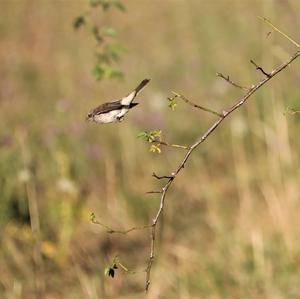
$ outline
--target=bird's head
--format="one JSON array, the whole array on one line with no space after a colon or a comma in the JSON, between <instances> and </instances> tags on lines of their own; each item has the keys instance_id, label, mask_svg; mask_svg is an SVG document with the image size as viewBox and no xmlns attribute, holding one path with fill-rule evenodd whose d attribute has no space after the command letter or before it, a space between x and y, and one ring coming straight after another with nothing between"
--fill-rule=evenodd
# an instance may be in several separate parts
<instances>
[{"instance_id":1,"label":"bird's head","mask_svg":"<svg viewBox=\"0 0 300 299\"><path fill-rule=\"evenodd\" d=\"M91 112L89 112L86 117L86 121L92 121L93 119L93 113Z\"/></svg>"}]
</instances>

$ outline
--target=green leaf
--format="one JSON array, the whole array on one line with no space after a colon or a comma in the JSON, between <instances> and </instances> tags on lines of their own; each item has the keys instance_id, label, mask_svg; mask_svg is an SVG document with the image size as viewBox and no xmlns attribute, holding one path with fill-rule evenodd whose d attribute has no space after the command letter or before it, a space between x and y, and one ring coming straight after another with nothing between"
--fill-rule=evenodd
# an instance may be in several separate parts
<instances>
[{"instance_id":1,"label":"green leaf","mask_svg":"<svg viewBox=\"0 0 300 299\"><path fill-rule=\"evenodd\" d=\"M123 77L123 73L119 70L113 68L107 67L105 70L105 78L110 79L119 79Z\"/></svg>"},{"instance_id":2,"label":"green leaf","mask_svg":"<svg viewBox=\"0 0 300 299\"><path fill-rule=\"evenodd\" d=\"M105 75L105 71L103 67L99 64L98 64L94 67L93 72L94 77L95 75L96 80L100 80L104 78Z\"/></svg>"},{"instance_id":3,"label":"green leaf","mask_svg":"<svg viewBox=\"0 0 300 299\"><path fill-rule=\"evenodd\" d=\"M109 79L119 79L123 77L123 73L119 70L112 68L104 64L105 63L98 62L94 68L93 71L93 73L96 78L96 80Z\"/></svg>"},{"instance_id":4,"label":"green leaf","mask_svg":"<svg viewBox=\"0 0 300 299\"><path fill-rule=\"evenodd\" d=\"M85 24L85 20L84 16L80 15L82 16L78 16L77 19L76 17L73 23L73 26L75 30L79 29L81 26Z\"/></svg>"},{"instance_id":5,"label":"green leaf","mask_svg":"<svg viewBox=\"0 0 300 299\"><path fill-rule=\"evenodd\" d=\"M98 64L103 64L101 63L110 64L111 62L111 57L107 54L109 53L96 53L96 57Z\"/></svg>"},{"instance_id":6,"label":"green leaf","mask_svg":"<svg viewBox=\"0 0 300 299\"><path fill-rule=\"evenodd\" d=\"M95 222L96 217L94 213L92 212L90 215L90 220L91 222Z\"/></svg>"},{"instance_id":7,"label":"green leaf","mask_svg":"<svg viewBox=\"0 0 300 299\"><path fill-rule=\"evenodd\" d=\"M100 34L99 29L98 30L97 26L93 26L92 31L93 34L98 43L99 43L103 42L103 38Z\"/></svg>"},{"instance_id":8,"label":"green leaf","mask_svg":"<svg viewBox=\"0 0 300 299\"><path fill-rule=\"evenodd\" d=\"M172 111L174 111L177 105L176 101L174 100L172 101L170 101L168 107L169 105L169 109L170 107Z\"/></svg>"},{"instance_id":9,"label":"green leaf","mask_svg":"<svg viewBox=\"0 0 300 299\"><path fill-rule=\"evenodd\" d=\"M147 141L152 142L158 140L160 140L161 136L161 130L154 130L149 132L149 137L148 139L150 139Z\"/></svg>"},{"instance_id":10,"label":"green leaf","mask_svg":"<svg viewBox=\"0 0 300 299\"><path fill-rule=\"evenodd\" d=\"M160 140L162 131L160 130L153 130L149 132L144 131L146 132L141 132L136 136L139 138L141 138L145 140L150 143Z\"/></svg>"},{"instance_id":11,"label":"green leaf","mask_svg":"<svg viewBox=\"0 0 300 299\"><path fill-rule=\"evenodd\" d=\"M114 28L110 27L105 27L101 29L101 33L105 36L111 37L115 37L117 36L117 32Z\"/></svg>"},{"instance_id":12,"label":"green leaf","mask_svg":"<svg viewBox=\"0 0 300 299\"><path fill-rule=\"evenodd\" d=\"M96 6L100 4L100 1L98 0L90 0L89 2L91 6L95 7Z\"/></svg>"},{"instance_id":13,"label":"green leaf","mask_svg":"<svg viewBox=\"0 0 300 299\"><path fill-rule=\"evenodd\" d=\"M104 51L111 59L117 62L118 60L119 62L120 55L124 53L127 50L124 47L119 44L109 44L105 46Z\"/></svg>"},{"instance_id":14,"label":"green leaf","mask_svg":"<svg viewBox=\"0 0 300 299\"><path fill-rule=\"evenodd\" d=\"M104 11L106 11L110 9L113 6L121 11L125 12L126 10L126 8L123 3L119 0L90 0L90 5L93 7L101 6Z\"/></svg>"},{"instance_id":15,"label":"green leaf","mask_svg":"<svg viewBox=\"0 0 300 299\"><path fill-rule=\"evenodd\" d=\"M288 106L289 107L286 107L284 114L284 115L288 114L293 115L300 113L300 110L297 110L293 108Z\"/></svg>"},{"instance_id":16,"label":"green leaf","mask_svg":"<svg viewBox=\"0 0 300 299\"><path fill-rule=\"evenodd\" d=\"M167 98L169 102L168 107L171 108L172 111L174 111L177 105L176 99L177 95L173 96L175 97L169 97Z\"/></svg>"},{"instance_id":17,"label":"green leaf","mask_svg":"<svg viewBox=\"0 0 300 299\"><path fill-rule=\"evenodd\" d=\"M106 267L104 270L104 274L105 276L109 276L109 273L110 267Z\"/></svg>"},{"instance_id":18,"label":"green leaf","mask_svg":"<svg viewBox=\"0 0 300 299\"><path fill-rule=\"evenodd\" d=\"M161 152L161 150L159 146L154 144L151 144L149 151L155 153L156 153L156 152L160 154Z\"/></svg>"},{"instance_id":19,"label":"green leaf","mask_svg":"<svg viewBox=\"0 0 300 299\"><path fill-rule=\"evenodd\" d=\"M125 12L126 10L126 8L122 2L117 0L117 1L114 2L114 6L120 10L120 11Z\"/></svg>"},{"instance_id":20,"label":"green leaf","mask_svg":"<svg viewBox=\"0 0 300 299\"><path fill-rule=\"evenodd\" d=\"M102 4L101 2L101 5L104 11L106 11L110 9L111 5L111 4L107 2L103 2Z\"/></svg>"},{"instance_id":21,"label":"green leaf","mask_svg":"<svg viewBox=\"0 0 300 299\"><path fill-rule=\"evenodd\" d=\"M141 138L145 139L147 136L148 135L147 132L140 132L139 134L138 132L137 138Z\"/></svg>"}]
</instances>

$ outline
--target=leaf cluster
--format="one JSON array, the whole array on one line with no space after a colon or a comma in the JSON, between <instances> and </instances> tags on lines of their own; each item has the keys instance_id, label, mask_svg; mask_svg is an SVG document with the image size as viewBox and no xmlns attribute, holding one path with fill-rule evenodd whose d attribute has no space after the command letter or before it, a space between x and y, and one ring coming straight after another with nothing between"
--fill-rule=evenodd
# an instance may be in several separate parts
<instances>
[{"instance_id":1,"label":"leaf cluster","mask_svg":"<svg viewBox=\"0 0 300 299\"><path fill-rule=\"evenodd\" d=\"M90 0L90 5L93 7L98 7L98 6L102 8L104 12L112 8L116 8L123 12L126 11L126 8L120 0Z\"/></svg>"},{"instance_id":2,"label":"leaf cluster","mask_svg":"<svg viewBox=\"0 0 300 299\"><path fill-rule=\"evenodd\" d=\"M82 27L86 27L93 37L96 43L95 50L95 64L92 72L96 79L99 80L104 79L121 78L123 75L122 71L116 68L114 64L119 61L121 55L125 50L123 46L116 41L117 36L117 32L115 28L108 26L99 27L93 20L92 15L92 10L98 7L102 8L102 11L105 12L113 8L115 8L125 13L126 9L121 0L90 0L89 2L91 9L81 15L78 16L74 19L73 26L75 30L78 30Z\"/></svg>"},{"instance_id":3,"label":"leaf cluster","mask_svg":"<svg viewBox=\"0 0 300 299\"><path fill-rule=\"evenodd\" d=\"M169 102L168 106L172 111L176 111L175 110L177 106L177 102L176 100L178 96L177 94L173 95L175 96L169 97L167 99Z\"/></svg>"},{"instance_id":4,"label":"leaf cluster","mask_svg":"<svg viewBox=\"0 0 300 299\"><path fill-rule=\"evenodd\" d=\"M160 147L162 142L161 137L162 130L153 130L151 131L146 131L140 132L137 136L137 137L142 139L147 142L150 143L149 151L155 153L161 153L161 149Z\"/></svg>"}]
</instances>

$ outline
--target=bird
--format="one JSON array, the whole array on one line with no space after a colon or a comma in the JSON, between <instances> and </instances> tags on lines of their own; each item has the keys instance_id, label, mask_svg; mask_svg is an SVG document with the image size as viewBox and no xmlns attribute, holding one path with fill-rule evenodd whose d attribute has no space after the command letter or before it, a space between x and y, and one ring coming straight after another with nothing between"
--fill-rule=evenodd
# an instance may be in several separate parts
<instances>
[{"instance_id":1,"label":"bird","mask_svg":"<svg viewBox=\"0 0 300 299\"><path fill-rule=\"evenodd\" d=\"M126 113L132 108L138 105L138 103L133 103L133 101L141 89L145 87L149 83L150 79L144 79L135 89L126 96L118 100L102 104L93 109L87 114L86 119L88 121L104 124L110 123L114 123L123 121Z\"/></svg>"}]
</instances>

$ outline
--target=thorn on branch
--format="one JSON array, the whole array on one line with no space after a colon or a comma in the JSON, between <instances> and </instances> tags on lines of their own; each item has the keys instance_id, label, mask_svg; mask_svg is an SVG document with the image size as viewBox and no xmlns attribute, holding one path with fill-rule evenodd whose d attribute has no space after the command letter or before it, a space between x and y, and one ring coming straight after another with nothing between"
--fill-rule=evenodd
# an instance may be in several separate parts
<instances>
[{"instance_id":1,"label":"thorn on branch","mask_svg":"<svg viewBox=\"0 0 300 299\"><path fill-rule=\"evenodd\" d=\"M229 111L224 110L222 111L223 117L223 118L227 116L228 112Z\"/></svg>"},{"instance_id":2,"label":"thorn on branch","mask_svg":"<svg viewBox=\"0 0 300 299\"><path fill-rule=\"evenodd\" d=\"M270 73L265 72L263 68L259 66L252 60L250 60L250 63L254 65L256 68L256 70L258 70L263 73L266 77L270 78L271 77Z\"/></svg>"},{"instance_id":3,"label":"thorn on branch","mask_svg":"<svg viewBox=\"0 0 300 299\"><path fill-rule=\"evenodd\" d=\"M270 38L268 37L270 36L272 32L271 31L266 34L266 38Z\"/></svg>"},{"instance_id":4,"label":"thorn on branch","mask_svg":"<svg viewBox=\"0 0 300 299\"><path fill-rule=\"evenodd\" d=\"M160 191L147 191L146 194L161 194L164 192Z\"/></svg>"},{"instance_id":5,"label":"thorn on branch","mask_svg":"<svg viewBox=\"0 0 300 299\"><path fill-rule=\"evenodd\" d=\"M174 178L174 175L168 176L158 176L154 171L152 175L152 176L157 179L159 180L162 179L170 179Z\"/></svg>"},{"instance_id":6,"label":"thorn on branch","mask_svg":"<svg viewBox=\"0 0 300 299\"><path fill-rule=\"evenodd\" d=\"M249 91L249 88L244 86L242 86L232 81L229 76L226 76L221 73L217 72L216 75L216 76L221 78L228 82L229 84L233 85L233 86L241 89L245 91Z\"/></svg>"},{"instance_id":7,"label":"thorn on branch","mask_svg":"<svg viewBox=\"0 0 300 299\"><path fill-rule=\"evenodd\" d=\"M152 225L146 225L138 227L134 227L124 230L115 230L97 220L96 221L96 217L94 213L91 213L90 217L90 221L94 224L96 224L102 227L106 230L106 233L111 234L123 234L125 235L133 231L138 230L142 230L147 229L152 227Z\"/></svg>"}]
</instances>

